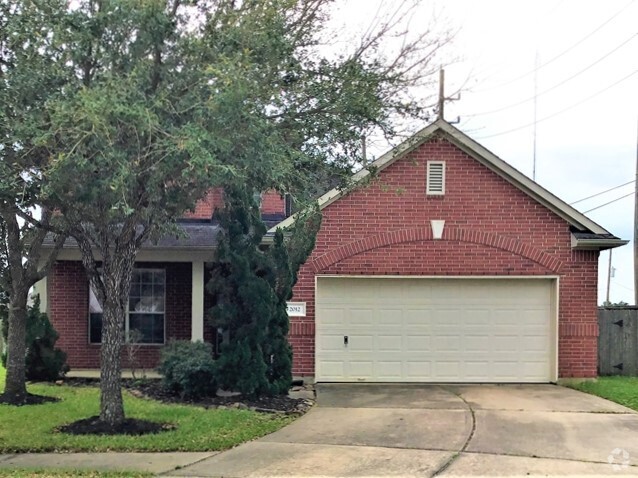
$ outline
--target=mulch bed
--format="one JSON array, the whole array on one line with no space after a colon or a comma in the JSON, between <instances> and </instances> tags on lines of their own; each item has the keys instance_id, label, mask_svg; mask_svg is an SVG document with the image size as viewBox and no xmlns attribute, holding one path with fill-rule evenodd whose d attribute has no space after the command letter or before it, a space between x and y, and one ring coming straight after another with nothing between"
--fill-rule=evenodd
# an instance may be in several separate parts
<instances>
[{"instance_id":1,"label":"mulch bed","mask_svg":"<svg viewBox=\"0 0 638 478\"><path fill-rule=\"evenodd\" d=\"M152 434L175 429L174 425L162 423L158 423L145 420L128 418L121 423L115 426L111 426L105 422L100 421L99 416L94 416L89 418L80 420L58 428L56 431L69 434L78 435L132 435L136 436L148 434Z\"/></svg>"},{"instance_id":2,"label":"mulch bed","mask_svg":"<svg viewBox=\"0 0 638 478\"><path fill-rule=\"evenodd\" d=\"M28 393L23 399L18 402L13 401L8 398L5 394L0 394L0 404L10 405L15 406L20 406L37 405L47 403L51 403L60 401L60 399L56 397L52 397L33 394Z\"/></svg>"},{"instance_id":3,"label":"mulch bed","mask_svg":"<svg viewBox=\"0 0 638 478\"><path fill-rule=\"evenodd\" d=\"M302 415L314 405L314 400L284 396L262 397L252 399L235 394L231 395L225 394L220 396L197 399L186 399L167 391L163 388L159 379L134 380L125 378L122 382L125 389L138 398L147 398L166 403L195 405L207 408L230 409L247 409L264 413L280 413L292 415ZM99 379L71 378L66 378L63 383L73 386L99 386Z\"/></svg>"}]
</instances>

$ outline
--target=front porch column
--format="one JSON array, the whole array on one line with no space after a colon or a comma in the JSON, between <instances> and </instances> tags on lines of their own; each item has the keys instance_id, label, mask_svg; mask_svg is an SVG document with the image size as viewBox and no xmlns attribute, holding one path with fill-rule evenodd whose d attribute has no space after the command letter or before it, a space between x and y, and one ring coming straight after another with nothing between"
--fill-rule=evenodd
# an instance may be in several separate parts
<instances>
[{"instance_id":1,"label":"front porch column","mask_svg":"<svg viewBox=\"0 0 638 478\"><path fill-rule=\"evenodd\" d=\"M39 295L40 299L40 311L48 314L48 299L47 280L46 276L36 283L33 287L33 295Z\"/></svg>"},{"instance_id":2,"label":"front porch column","mask_svg":"<svg viewBox=\"0 0 638 478\"><path fill-rule=\"evenodd\" d=\"M192 262L192 303L191 307L192 313L191 332L191 339L193 342L198 341L203 341L204 339L204 262Z\"/></svg>"}]
</instances>

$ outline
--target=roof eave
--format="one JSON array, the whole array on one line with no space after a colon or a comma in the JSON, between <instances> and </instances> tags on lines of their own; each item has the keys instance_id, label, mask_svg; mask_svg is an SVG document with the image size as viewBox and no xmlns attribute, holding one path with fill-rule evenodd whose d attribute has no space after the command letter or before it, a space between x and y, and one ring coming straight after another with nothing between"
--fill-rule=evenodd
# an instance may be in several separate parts
<instances>
[{"instance_id":1,"label":"roof eave","mask_svg":"<svg viewBox=\"0 0 638 478\"><path fill-rule=\"evenodd\" d=\"M618 238L602 239L579 239L573 236L572 237L572 250L597 250L599 251L611 249L623 246L630 242L627 240L623 240Z\"/></svg>"},{"instance_id":2,"label":"roof eave","mask_svg":"<svg viewBox=\"0 0 638 478\"><path fill-rule=\"evenodd\" d=\"M421 130L413 136L388 152L372 163L370 167L380 171L428 140L437 132L443 132L444 136L463 151L544 206L575 228L581 231L589 231L595 234L611 235L608 231L562 200L523 174L462 132L443 120L439 119ZM332 189L317 200L320 209L325 208L349 192L350 190ZM594 248L607 248L618 247L627 243L619 239L615 242L606 239ZM269 233L281 228L285 228L293 224L296 219L296 214L269 229ZM356 183L371 173L366 168L353 175L352 180Z\"/></svg>"},{"instance_id":3,"label":"roof eave","mask_svg":"<svg viewBox=\"0 0 638 478\"><path fill-rule=\"evenodd\" d=\"M609 234L609 232L577 210L566 203L531 179L526 176L465 134L445 122L438 124L455 145L470 155L482 164L524 192L573 226L582 231L588 230L597 234Z\"/></svg>"},{"instance_id":4,"label":"roof eave","mask_svg":"<svg viewBox=\"0 0 638 478\"><path fill-rule=\"evenodd\" d=\"M369 169L381 170L388 166L398 159L409 153L426 141L439 129L438 121L425 127L409 138L377 159L366 168L361 169L352 176L351 181L355 184L364 179L371 174ZM316 203L322 210L352 190L345 189L334 188L317 199ZM284 229L292 225L296 221L297 212L269 229L268 232L273 233L278 229Z\"/></svg>"}]
</instances>

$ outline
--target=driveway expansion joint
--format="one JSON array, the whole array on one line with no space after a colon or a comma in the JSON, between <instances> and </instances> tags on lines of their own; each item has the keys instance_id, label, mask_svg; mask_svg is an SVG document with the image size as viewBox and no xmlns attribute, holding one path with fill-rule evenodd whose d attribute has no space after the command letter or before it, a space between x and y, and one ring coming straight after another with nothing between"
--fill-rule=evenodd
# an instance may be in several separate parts
<instances>
[{"instance_id":1,"label":"driveway expansion joint","mask_svg":"<svg viewBox=\"0 0 638 478\"><path fill-rule=\"evenodd\" d=\"M186 464L177 466L165 472L159 473L154 476L157 476L169 477L169 474L175 471L191 466L195 465L223 452L221 451L212 451L214 452L209 452L209 454L201 458Z\"/></svg>"},{"instance_id":2,"label":"driveway expansion joint","mask_svg":"<svg viewBox=\"0 0 638 478\"><path fill-rule=\"evenodd\" d=\"M302 441L298 441L292 442L283 440L281 441L270 440L266 442L259 441L262 443L284 445L296 445L321 446L359 448L373 448L377 449L400 450L423 451L428 451L452 453L459 453L459 450L453 449L438 448L434 447L422 448L399 446L386 446L374 445L352 444L329 443L331 444Z\"/></svg>"},{"instance_id":3,"label":"driveway expansion joint","mask_svg":"<svg viewBox=\"0 0 638 478\"><path fill-rule=\"evenodd\" d=\"M442 389L452 394L456 395L459 399L463 401L470 413L471 418L472 422L472 426L469 434L460 450L456 452L440 467L432 474L432 478L438 476L447 470L458 458L467 448L471 440L474 435L476 428L476 420L475 413L470 403L462 397L461 393L456 393L448 388L442 386Z\"/></svg>"}]
</instances>

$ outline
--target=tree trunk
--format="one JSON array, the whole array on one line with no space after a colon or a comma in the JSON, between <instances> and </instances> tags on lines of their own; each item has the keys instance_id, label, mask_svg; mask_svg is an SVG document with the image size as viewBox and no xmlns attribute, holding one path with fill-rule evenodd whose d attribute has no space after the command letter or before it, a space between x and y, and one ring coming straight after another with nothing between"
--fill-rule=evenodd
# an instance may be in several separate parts
<instances>
[{"instance_id":1,"label":"tree trunk","mask_svg":"<svg viewBox=\"0 0 638 478\"><path fill-rule=\"evenodd\" d=\"M100 420L112 426L116 426L125 420L121 387L121 350L123 339L123 326L125 318L125 313L120 300L111 300L110 298L105 301L103 311L101 358L101 397Z\"/></svg>"},{"instance_id":2,"label":"tree trunk","mask_svg":"<svg viewBox=\"0 0 638 478\"><path fill-rule=\"evenodd\" d=\"M3 396L10 403L19 404L24 402L27 396L26 383L26 338L27 304L28 291L14 291L14 297L11 298L8 318L7 361L6 382Z\"/></svg>"}]
</instances>

